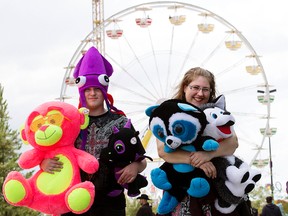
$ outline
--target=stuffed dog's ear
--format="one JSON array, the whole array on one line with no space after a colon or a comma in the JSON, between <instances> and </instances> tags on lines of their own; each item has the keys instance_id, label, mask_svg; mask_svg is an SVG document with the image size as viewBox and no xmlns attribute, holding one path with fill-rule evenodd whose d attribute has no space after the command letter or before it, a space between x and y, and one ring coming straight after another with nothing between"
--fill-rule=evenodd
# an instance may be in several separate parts
<instances>
[{"instance_id":1,"label":"stuffed dog's ear","mask_svg":"<svg viewBox=\"0 0 288 216\"><path fill-rule=\"evenodd\" d=\"M223 95L218 96L215 100L214 99L215 106L220 108L224 110L226 110L226 105L225 96Z\"/></svg>"}]
</instances>

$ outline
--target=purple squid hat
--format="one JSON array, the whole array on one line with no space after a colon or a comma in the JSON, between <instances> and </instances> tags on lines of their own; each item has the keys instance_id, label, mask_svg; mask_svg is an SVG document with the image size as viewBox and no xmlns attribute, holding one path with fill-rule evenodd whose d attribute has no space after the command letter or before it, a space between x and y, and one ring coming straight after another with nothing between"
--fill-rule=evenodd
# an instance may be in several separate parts
<instances>
[{"instance_id":1,"label":"purple squid hat","mask_svg":"<svg viewBox=\"0 0 288 216\"><path fill-rule=\"evenodd\" d=\"M103 57L95 47L91 47L84 55L77 64L75 70L73 74L74 78L76 79L75 82L78 87L80 98L80 102L79 107L85 107L87 106L84 93L87 88L91 87L95 87L101 90L108 109L109 111L112 110L117 113L122 113L122 111L117 109L109 99L113 97L107 93L108 89L109 82L109 78L113 72L113 68L111 64ZM81 130L82 136L82 140L81 149L85 151L85 146L87 139L88 134L87 129Z\"/></svg>"},{"instance_id":2,"label":"purple squid hat","mask_svg":"<svg viewBox=\"0 0 288 216\"><path fill-rule=\"evenodd\" d=\"M109 110L112 106L109 102L107 95L108 88L109 82L109 78L113 72L113 68L111 64L103 57L95 47L91 47L84 55L77 64L75 70L73 74L74 78L76 79L75 82L78 87L80 98L80 106L86 107L86 102L84 93L85 89L91 87L95 87L101 90L107 106Z\"/></svg>"}]
</instances>

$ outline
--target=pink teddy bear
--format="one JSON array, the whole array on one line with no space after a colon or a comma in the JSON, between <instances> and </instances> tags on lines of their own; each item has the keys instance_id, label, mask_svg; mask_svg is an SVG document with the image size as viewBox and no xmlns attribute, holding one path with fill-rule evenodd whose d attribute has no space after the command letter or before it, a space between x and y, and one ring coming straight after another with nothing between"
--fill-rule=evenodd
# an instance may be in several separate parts
<instances>
[{"instance_id":1,"label":"pink teddy bear","mask_svg":"<svg viewBox=\"0 0 288 216\"><path fill-rule=\"evenodd\" d=\"M88 126L89 121L87 109L83 108L78 109L71 105L63 102L48 102L39 106L31 113L27 119L24 127L21 131L21 136L24 142L31 144L34 148L23 153L19 159L19 166L24 169L29 169L41 164L44 159L49 158L58 157L63 164L62 170L53 174L47 173L40 169L30 179L25 179L20 172L13 171L8 174L3 185L3 193L7 202L15 206L25 206L43 213L57 216L70 211L79 214L86 212L91 206L94 200L95 192L94 186L90 181L81 182L80 172L80 168L90 174L95 173L98 169L99 165L97 159L84 151L75 148L74 143L80 131Z\"/></svg>"}]
</instances>

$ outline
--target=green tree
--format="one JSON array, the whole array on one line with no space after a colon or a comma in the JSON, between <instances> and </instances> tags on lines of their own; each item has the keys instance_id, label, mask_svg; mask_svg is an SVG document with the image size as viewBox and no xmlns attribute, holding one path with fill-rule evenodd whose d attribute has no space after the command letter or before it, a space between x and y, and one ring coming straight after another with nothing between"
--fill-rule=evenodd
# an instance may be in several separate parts
<instances>
[{"instance_id":1,"label":"green tree","mask_svg":"<svg viewBox=\"0 0 288 216\"><path fill-rule=\"evenodd\" d=\"M266 198L267 196L271 196L271 190L269 187L259 186L253 190L253 191L249 193L249 197L251 201L252 206L255 208L257 208L259 213L261 213L263 208L266 204ZM287 211L288 213L288 203L284 200L274 200L275 204L282 203L283 208L286 214ZM287 200L287 197L286 198Z\"/></svg>"},{"instance_id":2,"label":"green tree","mask_svg":"<svg viewBox=\"0 0 288 216\"><path fill-rule=\"evenodd\" d=\"M134 216L136 215L138 211L141 206L139 200L135 198L130 197L126 195L125 194L126 198L126 216ZM152 204L152 210L154 213L157 212L157 206L159 205L155 206L153 205L153 201L151 200L148 201L151 206ZM159 199L158 201L160 201Z\"/></svg>"},{"instance_id":3,"label":"green tree","mask_svg":"<svg viewBox=\"0 0 288 216\"><path fill-rule=\"evenodd\" d=\"M129 197L126 195L125 194L126 198L126 215L129 216L134 216L136 215L139 208L140 208L140 204L138 199Z\"/></svg>"},{"instance_id":4,"label":"green tree","mask_svg":"<svg viewBox=\"0 0 288 216\"><path fill-rule=\"evenodd\" d=\"M0 207L0 216L15 216L26 215L33 216L40 215L40 213L24 207L17 207L10 205L6 202L2 193L2 188L5 178L10 171L19 171L21 170L17 163L20 154L20 150L22 142L19 138L18 131L10 129L9 124L9 116L7 108L7 101L3 97L4 88L0 85L0 184L1 188ZM24 177L28 177L32 173L27 173Z\"/></svg>"}]
</instances>

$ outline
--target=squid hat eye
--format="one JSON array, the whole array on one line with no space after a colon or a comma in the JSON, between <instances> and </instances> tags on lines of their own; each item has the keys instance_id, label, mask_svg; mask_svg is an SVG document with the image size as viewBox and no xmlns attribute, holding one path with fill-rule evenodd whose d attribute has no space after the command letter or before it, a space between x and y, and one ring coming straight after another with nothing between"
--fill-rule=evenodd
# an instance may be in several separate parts
<instances>
[{"instance_id":1,"label":"squid hat eye","mask_svg":"<svg viewBox=\"0 0 288 216\"><path fill-rule=\"evenodd\" d=\"M84 76L80 76L76 78L75 83L77 86L79 88L85 85L86 81L86 77Z\"/></svg>"},{"instance_id":2,"label":"squid hat eye","mask_svg":"<svg viewBox=\"0 0 288 216\"><path fill-rule=\"evenodd\" d=\"M99 83L100 83L104 86L108 86L109 84L109 77L106 75L103 74L98 77Z\"/></svg>"}]
</instances>

